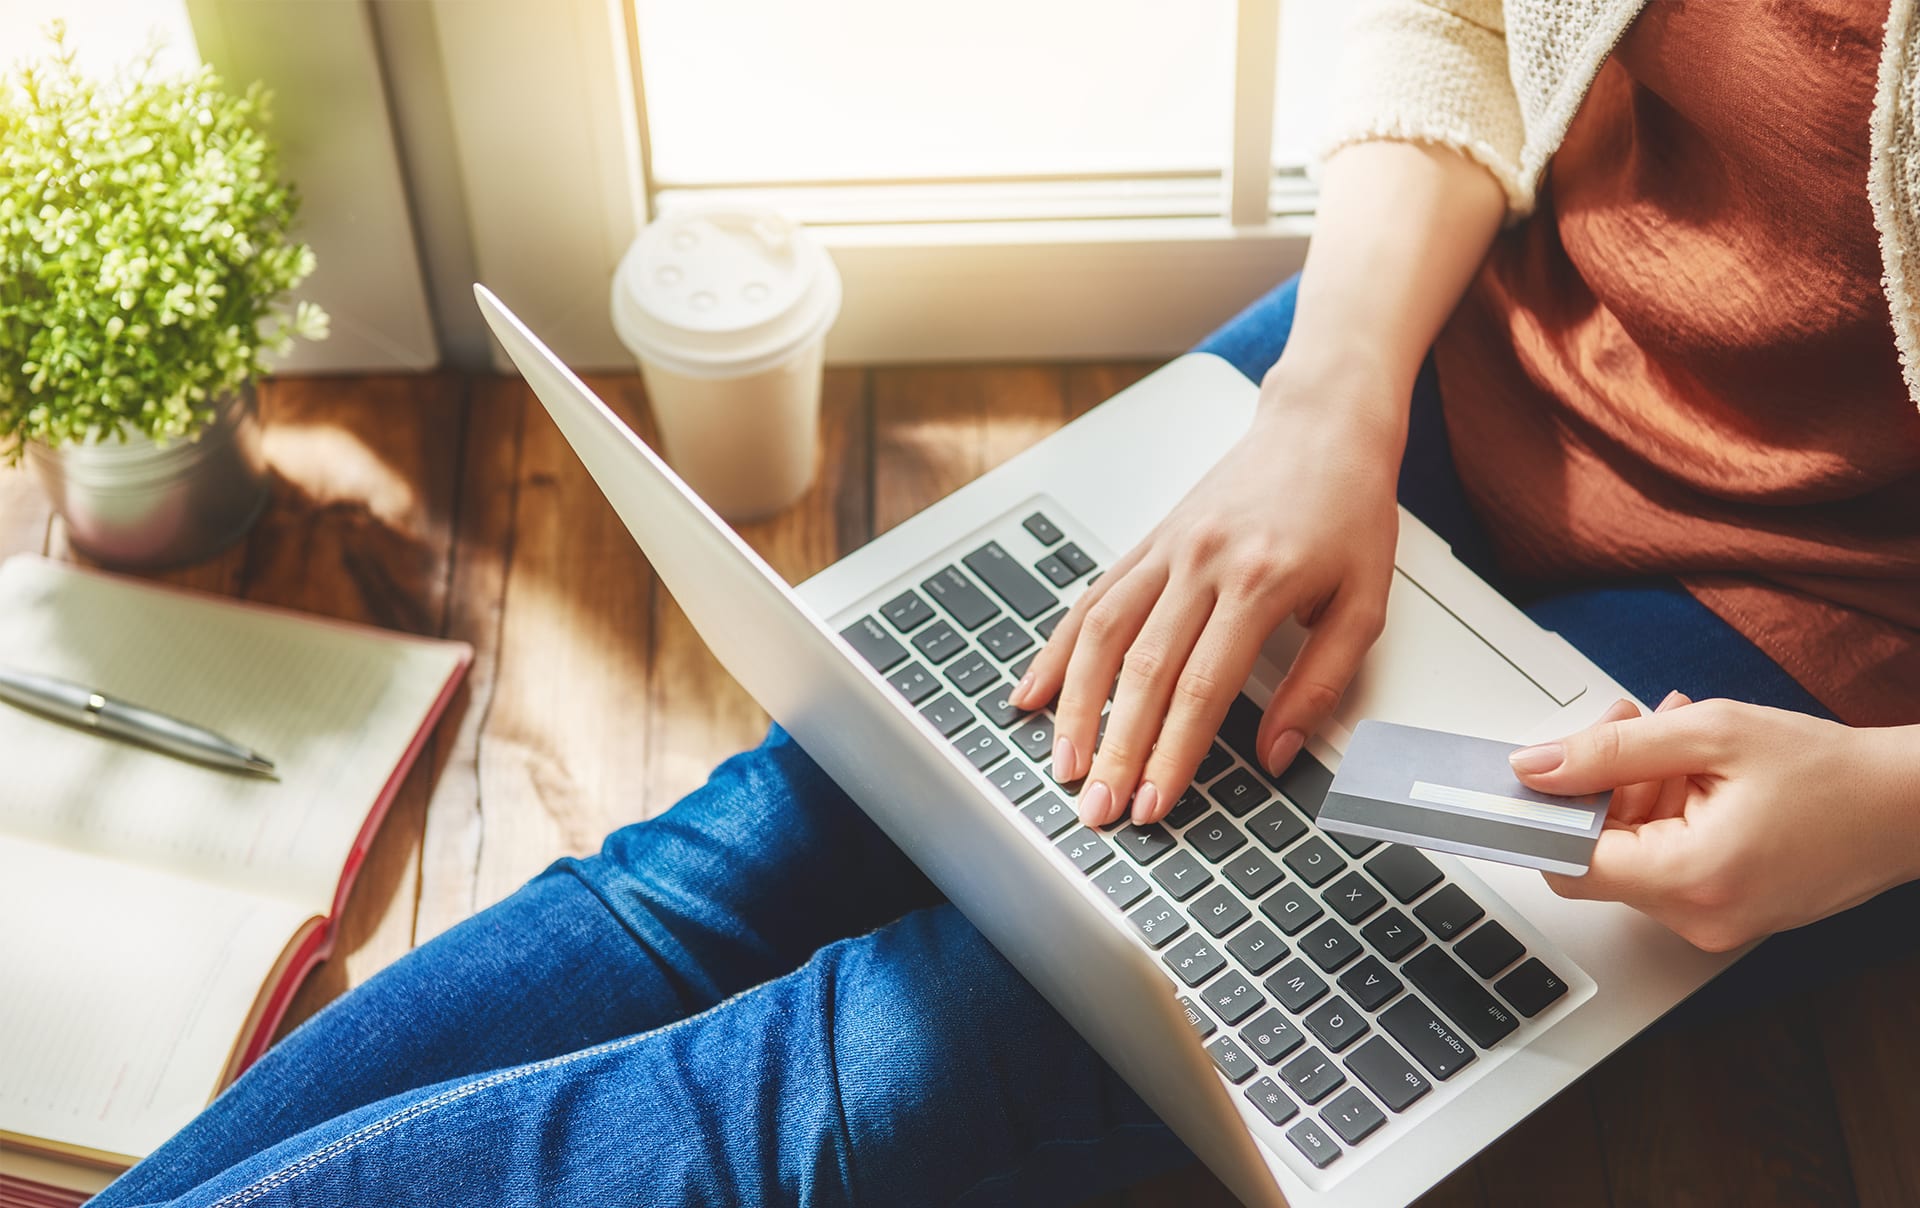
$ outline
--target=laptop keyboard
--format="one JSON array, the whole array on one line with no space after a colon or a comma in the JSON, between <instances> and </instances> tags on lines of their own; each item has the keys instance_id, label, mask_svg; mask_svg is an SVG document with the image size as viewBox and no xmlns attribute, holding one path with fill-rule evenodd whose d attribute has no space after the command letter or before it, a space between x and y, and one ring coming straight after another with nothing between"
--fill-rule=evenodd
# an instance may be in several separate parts
<instances>
[{"instance_id":1,"label":"laptop keyboard","mask_svg":"<svg viewBox=\"0 0 1920 1208\"><path fill-rule=\"evenodd\" d=\"M1275 777L1267 775L1254 753L1262 708L1238 696L1191 786L1161 823L1089 829L1076 820L1069 786L1052 780L1053 714L1013 709L1005 696L1097 567L1052 515L1036 510L1019 523L1043 554L1025 559L990 539L843 629L840 635L981 772L1014 810L1055 845L1160 959L1176 986L1187 1019L1220 1072L1288 1143L1294 1166L1332 1172L1355 1149L1391 1134L1396 1119L1487 1054L1497 1054L1523 1024L1567 995L1559 954L1534 952L1416 848L1325 833L1314 823L1333 776L1307 751Z\"/></svg>"}]
</instances>

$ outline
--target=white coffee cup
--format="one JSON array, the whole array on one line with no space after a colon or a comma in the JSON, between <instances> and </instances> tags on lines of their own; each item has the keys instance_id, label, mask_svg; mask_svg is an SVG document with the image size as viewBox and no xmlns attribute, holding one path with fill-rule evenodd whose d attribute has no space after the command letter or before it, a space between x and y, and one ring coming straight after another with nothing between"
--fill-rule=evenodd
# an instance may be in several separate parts
<instances>
[{"instance_id":1,"label":"white coffee cup","mask_svg":"<svg viewBox=\"0 0 1920 1208\"><path fill-rule=\"evenodd\" d=\"M811 484L819 454L819 418L824 341L841 305L841 280L828 254L804 230L769 209L730 206L675 208L643 229L614 273L611 314L617 333L639 363L667 461L719 514L736 521L763 518L793 503Z\"/></svg>"}]
</instances>

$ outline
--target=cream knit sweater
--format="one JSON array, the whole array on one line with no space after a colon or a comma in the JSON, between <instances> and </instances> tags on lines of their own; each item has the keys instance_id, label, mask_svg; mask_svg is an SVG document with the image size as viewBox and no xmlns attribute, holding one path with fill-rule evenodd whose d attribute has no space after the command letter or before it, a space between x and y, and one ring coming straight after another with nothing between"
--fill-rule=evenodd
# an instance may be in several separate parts
<instances>
[{"instance_id":1,"label":"cream knit sweater","mask_svg":"<svg viewBox=\"0 0 1920 1208\"><path fill-rule=\"evenodd\" d=\"M1350 143L1378 139L1421 141L1453 147L1484 165L1506 189L1510 219L1529 214L1546 164L1559 145L1601 65L1647 0L1370 0L1351 28L1323 155ZM1868 189L1882 253L1883 279L1897 348L1910 396L1920 405L1920 37L1919 0L1891 0L1872 116Z\"/></svg>"}]
</instances>

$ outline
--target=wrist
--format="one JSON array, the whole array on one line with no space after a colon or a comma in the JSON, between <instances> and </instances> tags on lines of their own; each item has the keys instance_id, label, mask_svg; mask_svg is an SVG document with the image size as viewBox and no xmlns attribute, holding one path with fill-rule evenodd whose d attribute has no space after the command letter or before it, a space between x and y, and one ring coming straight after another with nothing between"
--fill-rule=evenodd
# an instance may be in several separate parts
<instances>
[{"instance_id":1,"label":"wrist","mask_svg":"<svg viewBox=\"0 0 1920 1208\"><path fill-rule=\"evenodd\" d=\"M1289 350L1262 378L1253 426L1255 431L1270 430L1296 442L1308 433L1320 433L1343 446L1373 450L1396 468L1405 444L1412 382L1378 357L1377 351L1361 347L1293 353L1300 344L1290 341Z\"/></svg>"},{"instance_id":2,"label":"wrist","mask_svg":"<svg viewBox=\"0 0 1920 1208\"><path fill-rule=\"evenodd\" d=\"M1891 875L1884 889L1920 879L1920 725L1866 729L1855 731L1865 740L1864 765L1872 770L1872 781L1878 791L1874 793L1881 823L1877 830L1882 837L1891 865Z\"/></svg>"}]
</instances>

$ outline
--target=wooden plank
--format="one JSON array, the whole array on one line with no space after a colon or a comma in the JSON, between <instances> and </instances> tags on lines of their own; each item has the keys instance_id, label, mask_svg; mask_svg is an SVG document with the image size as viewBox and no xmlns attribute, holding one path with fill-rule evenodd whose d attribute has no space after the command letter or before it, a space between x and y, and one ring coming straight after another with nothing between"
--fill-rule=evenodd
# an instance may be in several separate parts
<instances>
[{"instance_id":1,"label":"wooden plank","mask_svg":"<svg viewBox=\"0 0 1920 1208\"><path fill-rule=\"evenodd\" d=\"M508 573L512 561L523 427L533 397L520 380L488 376L477 378L470 392L455 529L456 540L445 632L473 644L475 657L449 713L434 738L441 767L426 808L418 906L412 922L414 943L422 943L475 912L476 880L488 809L507 808L504 801L482 800L479 754L497 690Z\"/></svg>"},{"instance_id":2,"label":"wooden plank","mask_svg":"<svg viewBox=\"0 0 1920 1208\"><path fill-rule=\"evenodd\" d=\"M1829 1205L1855 1202L1848 1156L1838 1125L1810 1001L1805 998L1700 1020L1639 1037L1590 1074L1613 1203L1756 1208L1766 1205Z\"/></svg>"},{"instance_id":3,"label":"wooden plank","mask_svg":"<svg viewBox=\"0 0 1920 1208\"><path fill-rule=\"evenodd\" d=\"M512 892L557 856L593 851L607 831L638 816L647 755L644 700L653 577L627 532L544 410L531 402L524 383L510 380L482 384L486 404L475 410L475 442L463 488L458 560L477 564L458 573L461 599L449 622L450 634L472 641L487 663L474 690L486 694L477 720L455 732L449 766L460 765L435 799L416 935L422 940ZM503 437L478 425L518 413L518 458L508 458L496 445ZM618 389L602 389L617 411L627 406Z\"/></svg>"},{"instance_id":4,"label":"wooden plank","mask_svg":"<svg viewBox=\"0 0 1920 1208\"><path fill-rule=\"evenodd\" d=\"M40 553L46 551L52 510L37 483L24 465L12 467L0 464L0 559L19 553Z\"/></svg>"},{"instance_id":5,"label":"wooden plank","mask_svg":"<svg viewBox=\"0 0 1920 1208\"><path fill-rule=\"evenodd\" d=\"M1093 362L1068 365L1064 369L1064 388L1066 411L1069 419L1075 418L1159 368L1162 361L1119 361L1115 362Z\"/></svg>"},{"instance_id":6,"label":"wooden plank","mask_svg":"<svg viewBox=\"0 0 1920 1208\"><path fill-rule=\"evenodd\" d=\"M647 717L650 756L643 809L654 815L703 782L719 761L758 742L766 730L767 715L713 657L679 606L663 588L656 584ZM829 371L823 397L821 464L815 482L806 495L778 517L738 527L741 536L791 583L803 580L867 540L871 526L870 426L865 374L858 370ZM642 391L636 377L622 385L636 399Z\"/></svg>"},{"instance_id":7,"label":"wooden plank","mask_svg":"<svg viewBox=\"0 0 1920 1208\"><path fill-rule=\"evenodd\" d=\"M1487 1208L1528 1208L1551 1201L1557 1208L1609 1208L1607 1177L1588 1079L1578 1080L1487 1148L1473 1163Z\"/></svg>"},{"instance_id":8,"label":"wooden plank","mask_svg":"<svg viewBox=\"0 0 1920 1208\"><path fill-rule=\"evenodd\" d=\"M1920 1066L1920 1038L1915 1027L1916 1004L1920 1004L1920 957L1911 956L1873 968L1817 995L1820 1035L1841 1130L1847 1145L1855 1187L1862 1208L1911 1208L1920 1198Z\"/></svg>"},{"instance_id":9,"label":"wooden plank","mask_svg":"<svg viewBox=\"0 0 1920 1208\"><path fill-rule=\"evenodd\" d=\"M965 368L896 367L871 370L874 416L874 528L882 533L1057 429L1067 419L1063 376L1058 369L1044 366L993 366Z\"/></svg>"},{"instance_id":10,"label":"wooden plank","mask_svg":"<svg viewBox=\"0 0 1920 1208\"><path fill-rule=\"evenodd\" d=\"M291 510L280 497L248 542L246 593L252 598L425 635L440 634L448 604L460 443L467 383L460 375L318 380L274 392L267 451L281 481L301 503ZM426 807L437 771L439 748L431 743L407 777L365 859L337 927L334 952L301 987L280 1027L282 1035L349 988L396 960L412 947Z\"/></svg>"},{"instance_id":11,"label":"wooden plank","mask_svg":"<svg viewBox=\"0 0 1920 1208\"><path fill-rule=\"evenodd\" d=\"M1079 1208L1235 1208L1242 1203L1207 1168L1196 1163L1143 1181L1129 1188L1082 1202Z\"/></svg>"}]
</instances>

